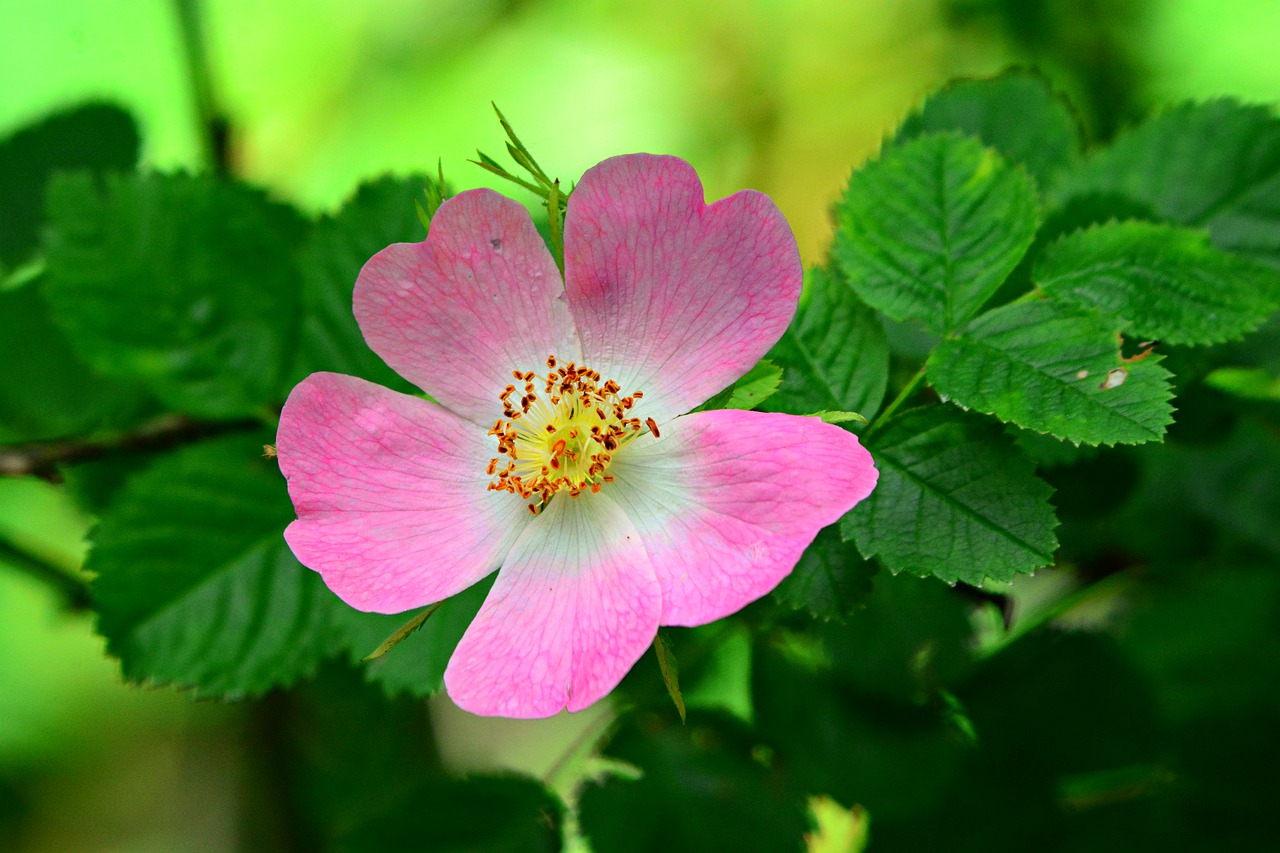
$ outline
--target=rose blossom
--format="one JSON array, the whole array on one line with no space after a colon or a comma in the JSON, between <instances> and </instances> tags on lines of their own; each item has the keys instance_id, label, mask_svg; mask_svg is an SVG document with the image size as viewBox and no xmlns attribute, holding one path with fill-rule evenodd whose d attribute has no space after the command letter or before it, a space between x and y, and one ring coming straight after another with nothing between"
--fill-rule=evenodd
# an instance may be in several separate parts
<instances>
[{"instance_id":1,"label":"rose blossom","mask_svg":"<svg viewBox=\"0 0 1280 853\"><path fill-rule=\"evenodd\" d=\"M798 304L803 269L786 220L766 195L746 190L708 206L694 169L674 156L632 155L608 159L586 172L566 205L563 278L523 206L487 189L466 191L440 205L425 242L389 246L366 263L355 285L354 312L367 342L390 366L432 396L435 403L336 373L315 373L293 389L281 416L277 452L298 517L284 533L293 552L348 604L361 610L393 614L451 597L502 566L489 595L450 659L444 683L456 704L478 714L536 717L583 709L607 694L648 647L660 625L700 625L730 614L776 587L818 532L871 493L878 473L854 434L815 418L737 410L689 412L749 370L783 334Z\"/></svg>"}]
</instances>

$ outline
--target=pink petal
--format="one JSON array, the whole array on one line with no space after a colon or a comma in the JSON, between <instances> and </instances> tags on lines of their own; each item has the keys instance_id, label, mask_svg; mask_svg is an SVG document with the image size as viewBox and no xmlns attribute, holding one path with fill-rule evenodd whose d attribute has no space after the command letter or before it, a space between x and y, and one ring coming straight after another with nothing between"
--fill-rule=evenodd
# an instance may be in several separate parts
<instances>
[{"instance_id":1,"label":"pink petal","mask_svg":"<svg viewBox=\"0 0 1280 853\"><path fill-rule=\"evenodd\" d=\"M575 359L577 347L561 276L523 206L485 188L460 193L437 209L425 242L394 244L375 255L363 268L355 285L354 312L368 345L394 369L453 411L487 427L502 414L498 396L512 380L511 371L543 371L549 354Z\"/></svg>"},{"instance_id":2,"label":"pink petal","mask_svg":"<svg viewBox=\"0 0 1280 853\"><path fill-rule=\"evenodd\" d=\"M587 493L575 499L563 494L554 498L515 545L479 613L454 652L444 676L449 695L462 708L477 714L527 718L551 716L566 707L573 712L587 707L610 692L651 643L655 636L662 605L661 592L637 531L608 497Z\"/></svg>"},{"instance_id":3,"label":"pink petal","mask_svg":"<svg viewBox=\"0 0 1280 853\"><path fill-rule=\"evenodd\" d=\"M322 575L329 587L348 604L360 610L393 613L438 601L463 590L495 570L531 517L522 501L508 493L487 491L486 463L495 455L483 430L432 402L397 393L357 378L317 372L295 387L283 408L277 438L277 453L298 517L284 533L297 559Z\"/></svg>"},{"instance_id":4,"label":"pink petal","mask_svg":"<svg viewBox=\"0 0 1280 853\"><path fill-rule=\"evenodd\" d=\"M676 157L638 154L611 158L588 170L569 198L565 231L567 293L582 341L583 364L618 382L626 393L641 389L645 395L644 413L660 422L697 406L742 375L779 339L794 313L801 289L802 268L795 240L782 214L765 194L744 190L707 207L701 183L691 166Z\"/></svg>"},{"instance_id":5,"label":"pink petal","mask_svg":"<svg viewBox=\"0 0 1280 853\"><path fill-rule=\"evenodd\" d=\"M662 625L700 625L726 616L773 589L790 572L819 529L834 522L872 491L878 476L871 457L852 433L814 418L736 410L720 410L690 414L665 425L658 441L637 441L619 453L609 470L616 478L607 491L634 523L645 543L663 591Z\"/></svg>"}]
</instances>

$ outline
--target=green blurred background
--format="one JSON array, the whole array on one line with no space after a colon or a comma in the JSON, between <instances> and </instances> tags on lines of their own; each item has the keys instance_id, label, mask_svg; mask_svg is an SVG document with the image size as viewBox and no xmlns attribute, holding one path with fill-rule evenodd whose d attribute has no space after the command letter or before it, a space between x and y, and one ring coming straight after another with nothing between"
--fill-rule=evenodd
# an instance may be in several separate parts
<instances>
[{"instance_id":1,"label":"green blurred background","mask_svg":"<svg viewBox=\"0 0 1280 853\"><path fill-rule=\"evenodd\" d=\"M1099 141L1162 102L1227 95L1269 103L1280 101L1280 2L1273 0L855 0L819 2L736 0L621 2L578 0L223 0L202 3L143 0L0 0L0 137L57 109L89 99L115 100L135 114L143 128L145 165L160 169L198 169L209 161L204 124L211 113L227 121L230 170L313 212L334 209L362 178L442 166L456 189L486 184L486 174L465 162L477 146L498 154L502 137L488 104L495 100L552 175L571 180L604 156L633 151L673 152L695 164L713 198L749 185L772 194L795 228L806 262L820 261L831 232L826 213L850 172L924 95L952 77L990 74L1013 63L1037 65L1082 109L1084 123ZM63 612L52 592L15 570L0 553L0 824L21 815L26 851L216 851L236 849L246 767L258 760L253 719L243 706L192 702L178 693L124 687L87 618ZM525 724L464 718L440 698L432 706L445 759L457 768L510 767L545 775L592 716ZM0 480L0 538L71 571L79 564L92 523L55 488L39 480ZM192 74L191 33L196 32L209 75Z\"/></svg>"}]
</instances>

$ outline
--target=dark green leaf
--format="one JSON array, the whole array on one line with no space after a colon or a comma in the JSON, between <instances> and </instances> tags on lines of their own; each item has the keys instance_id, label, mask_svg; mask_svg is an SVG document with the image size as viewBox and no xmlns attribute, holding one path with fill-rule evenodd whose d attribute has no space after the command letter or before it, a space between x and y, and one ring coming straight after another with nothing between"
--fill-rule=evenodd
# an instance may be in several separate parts
<instances>
[{"instance_id":1,"label":"dark green leaf","mask_svg":"<svg viewBox=\"0 0 1280 853\"><path fill-rule=\"evenodd\" d=\"M854 173L836 211L838 226L832 255L852 287L864 301L896 320L917 320L934 332L948 332L961 325L986 303L1030 246L1039 222L1035 186L1022 169L1008 165L1000 156L971 138L953 134L926 135L891 149Z\"/></svg>"},{"instance_id":2,"label":"dark green leaf","mask_svg":"<svg viewBox=\"0 0 1280 853\"><path fill-rule=\"evenodd\" d=\"M1097 314L1043 300L1007 305L979 316L954 337L941 343L927 362L929 381L944 399L1018 425L1080 444L1138 443L1160 439L1172 418L1170 376L1154 352L1128 364L1123 361L1114 327Z\"/></svg>"},{"instance_id":3,"label":"dark green leaf","mask_svg":"<svg viewBox=\"0 0 1280 853\"><path fill-rule=\"evenodd\" d=\"M1048 499L1052 490L1034 474L1034 467L995 423L946 407L933 407L906 412L866 438L881 475L872 495L842 519L842 533L855 541L864 557L879 557L888 569L981 585L986 579L1005 580L1050 564L1056 547L1054 513Z\"/></svg>"},{"instance_id":4,"label":"dark green leaf","mask_svg":"<svg viewBox=\"0 0 1280 853\"><path fill-rule=\"evenodd\" d=\"M842 620L865 600L871 590L871 581L876 569L875 564L860 557L853 545L842 540L837 527L833 525L819 532L790 575L784 579L774 591L773 596L781 603L796 610L806 610L816 618L824 620L835 619Z\"/></svg>"},{"instance_id":5,"label":"dark green leaf","mask_svg":"<svg viewBox=\"0 0 1280 853\"><path fill-rule=\"evenodd\" d=\"M354 830L338 842L336 850L342 853L385 853L389 851L430 851L434 853L556 853L562 849L561 839L564 808L558 798L534 780L515 776L476 776L459 779L437 776L424 780L413 793L414 801L395 813L382 816Z\"/></svg>"},{"instance_id":6,"label":"dark green leaf","mask_svg":"<svg viewBox=\"0 0 1280 853\"><path fill-rule=\"evenodd\" d=\"M812 268L808 271L804 298L791 325L767 357L783 368L781 386L766 408L775 411L801 415L824 411L853 411L871 418L883 399L887 382L889 358L884 329L873 312L857 298L849 288L824 268Z\"/></svg>"},{"instance_id":7,"label":"dark green leaf","mask_svg":"<svg viewBox=\"0 0 1280 853\"><path fill-rule=\"evenodd\" d=\"M1037 73L1015 68L988 79L960 80L929 96L920 110L906 119L895 136L896 145L925 133L943 131L959 131L976 137L1012 162L1025 166L1042 187L1049 186L1057 175L1077 162L1081 148L1081 130L1074 111L1066 99L1053 91L1046 80Z\"/></svg>"},{"instance_id":8,"label":"dark green leaf","mask_svg":"<svg viewBox=\"0 0 1280 853\"><path fill-rule=\"evenodd\" d=\"M27 261L36 249L40 233L45 186L51 174L59 169L86 169L94 171L132 171L139 157L139 134L132 118L117 106L106 104L88 104L52 116L35 125L27 127L0 142L0 199L5 199L0 228L0 281L7 271Z\"/></svg>"},{"instance_id":9,"label":"dark green leaf","mask_svg":"<svg viewBox=\"0 0 1280 853\"><path fill-rule=\"evenodd\" d=\"M863 692L828 670L815 670L772 647L758 644L753 652L752 687L757 728L777 751L777 757L795 777L795 784L808 792L828 794L840 802L856 803L870 810L873 821L924 814L946 791L959 771L966 744L936 707L894 703Z\"/></svg>"},{"instance_id":10,"label":"dark green leaf","mask_svg":"<svg viewBox=\"0 0 1280 853\"><path fill-rule=\"evenodd\" d=\"M218 183L209 177L169 176L109 176L98 182L86 173L62 174L50 181L47 296L56 318L79 353L95 368L111 376L142 379L160 399L178 410L209 418L252 415L276 400L286 360L295 346L298 287L295 252L305 224L294 211L243 185Z\"/></svg>"},{"instance_id":11,"label":"dark green leaf","mask_svg":"<svg viewBox=\"0 0 1280 853\"><path fill-rule=\"evenodd\" d=\"M1179 105L1117 136L1111 145L1096 152L1079 169L1065 179L1057 195L1062 199L1089 193L1119 193L1151 205L1160 216L1174 222L1202 226L1238 208L1244 201L1258 201L1257 191L1280 175L1280 122L1267 109L1224 99Z\"/></svg>"},{"instance_id":12,"label":"dark green leaf","mask_svg":"<svg viewBox=\"0 0 1280 853\"><path fill-rule=\"evenodd\" d=\"M53 324L45 301L34 282L0 293L0 364L5 365L0 374L0 443L33 441L71 436L125 425L144 413L147 397L135 384L106 378L86 365L69 346L63 333Z\"/></svg>"},{"instance_id":13,"label":"dark green leaf","mask_svg":"<svg viewBox=\"0 0 1280 853\"><path fill-rule=\"evenodd\" d=\"M1053 297L1100 310L1108 320L1114 318L1124 329L1142 337L1177 344L1211 344L1237 339L1257 327L1280 307L1280 271L1212 248L1202 232L1144 222L1123 222L1096 226L1073 234L1050 245L1036 263L1034 275L1037 284Z\"/></svg>"},{"instance_id":14,"label":"dark green leaf","mask_svg":"<svg viewBox=\"0 0 1280 853\"><path fill-rule=\"evenodd\" d=\"M403 178L386 177L361 185L338 213L317 223L301 255L303 315L298 353L286 380L290 387L314 371L331 371L357 376L400 391L411 392L413 387L388 367L365 343L352 311L353 288L360 269L375 253L396 242L420 242L424 236L413 207L425 188L435 184L432 178L417 175Z\"/></svg>"},{"instance_id":15,"label":"dark green leaf","mask_svg":"<svg viewBox=\"0 0 1280 853\"><path fill-rule=\"evenodd\" d=\"M342 606L316 575L296 562L280 534L293 514L276 465L261 456L267 434L226 438L193 445L161 459L126 484L103 517L86 568L97 575L92 591L100 614L99 628L130 681L185 686L205 696L238 696L260 693L310 673L321 659L337 651L334 614Z\"/></svg>"},{"instance_id":16,"label":"dark green leaf","mask_svg":"<svg viewBox=\"0 0 1280 853\"><path fill-rule=\"evenodd\" d=\"M740 720L708 711L697 712L688 725L670 724L675 715L627 715L607 750L608 755L637 766L643 774L637 781L614 777L588 785L580 801L580 823L594 850L615 853L648 853L657 849L669 853L705 853L710 850L743 851L803 851L803 833L808 828L803 797L789 787L780 767L769 767L754 758L759 742Z\"/></svg>"},{"instance_id":17,"label":"dark green leaf","mask_svg":"<svg viewBox=\"0 0 1280 853\"><path fill-rule=\"evenodd\" d=\"M698 411L718 409L754 409L772 396L779 387L783 374L782 369L767 359L762 359L733 385L725 389L697 408Z\"/></svg>"},{"instance_id":18,"label":"dark green leaf","mask_svg":"<svg viewBox=\"0 0 1280 853\"><path fill-rule=\"evenodd\" d=\"M420 627L380 658L360 664L369 680L380 683L388 695L430 696L441 690L444 672L452 652L477 613L494 580L491 576L442 603L439 609ZM360 662L409 619L409 614L389 615L366 613L343 606L336 617L352 662Z\"/></svg>"}]
</instances>

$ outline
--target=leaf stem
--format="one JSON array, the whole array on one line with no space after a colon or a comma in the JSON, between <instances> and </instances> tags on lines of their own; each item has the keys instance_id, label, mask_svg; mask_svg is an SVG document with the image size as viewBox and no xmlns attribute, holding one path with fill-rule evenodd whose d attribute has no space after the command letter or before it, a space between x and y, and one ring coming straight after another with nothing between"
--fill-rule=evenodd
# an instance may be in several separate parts
<instances>
[{"instance_id":1,"label":"leaf stem","mask_svg":"<svg viewBox=\"0 0 1280 853\"><path fill-rule=\"evenodd\" d=\"M88 582L41 558L20 549L8 541L0 539L0 560L29 576L49 586L62 596L66 606L73 611L87 610L91 603Z\"/></svg>"},{"instance_id":2,"label":"leaf stem","mask_svg":"<svg viewBox=\"0 0 1280 853\"><path fill-rule=\"evenodd\" d=\"M925 367L923 365L907 384L891 402L871 420L867 433L871 432L888 419L906 402L913 396L925 379L926 375Z\"/></svg>"}]
</instances>

